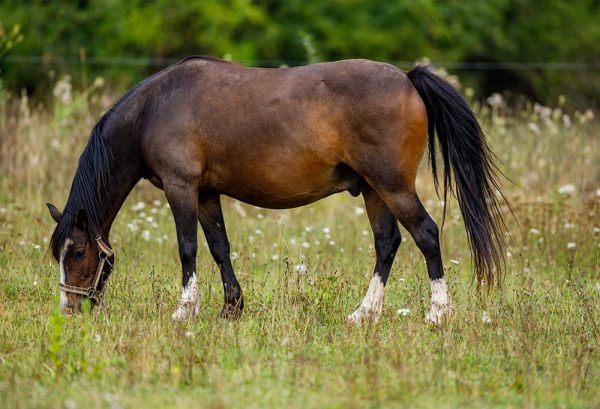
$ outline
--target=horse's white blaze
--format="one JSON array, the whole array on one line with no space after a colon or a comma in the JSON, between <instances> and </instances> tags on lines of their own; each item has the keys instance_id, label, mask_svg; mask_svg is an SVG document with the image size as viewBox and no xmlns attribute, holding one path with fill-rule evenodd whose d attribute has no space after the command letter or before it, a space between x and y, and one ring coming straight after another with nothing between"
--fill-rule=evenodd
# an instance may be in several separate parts
<instances>
[{"instance_id":1,"label":"horse's white blaze","mask_svg":"<svg viewBox=\"0 0 600 409\"><path fill-rule=\"evenodd\" d=\"M182 294L180 303L177 309L172 315L172 320L182 320L198 314L199 310L199 293L196 273L194 272L189 279L187 284L182 287Z\"/></svg>"},{"instance_id":2,"label":"horse's white blaze","mask_svg":"<svg viewBox=\"0 0 600 409\"><path fill-rule=\"evenodd\" d=\"M452 305L448 289L448 285L443 277L435 280L430 280L431 296L431 308L426 317L431 323L437 324L441 322L443 318L449 316L452 312Z\"/></svg>"},{"instance_id":3,"label":"horse's white blaze","mask_svg":"<svg viewBox=\"0 0 600 409\"><path fill-rule=\"evenodd\" d=\"M384 291L384 285L381 277L376 273L371 280L368 290L360 306L350 315L347 318L350 323L359 324L366 319L370 319L374 322L377 322L382 311Z\"/></svg>"},{"instance_id":4,"label":"horse's white blaze","mask_svg":"<svg viewBox=\"0 0 600 409\"><path fill-rule=\"evenodd\" d=\"M66 255L69 246L73 244L72 240L66 239L65 243L61 249L59 257L60 275L60 283L65 285L66 275L64 263L64 259ZM68 307L68 302L67 295L65 291L61 289L60 292L60 298L59 309L63 310Z\"/></svg>"}]
</instances>

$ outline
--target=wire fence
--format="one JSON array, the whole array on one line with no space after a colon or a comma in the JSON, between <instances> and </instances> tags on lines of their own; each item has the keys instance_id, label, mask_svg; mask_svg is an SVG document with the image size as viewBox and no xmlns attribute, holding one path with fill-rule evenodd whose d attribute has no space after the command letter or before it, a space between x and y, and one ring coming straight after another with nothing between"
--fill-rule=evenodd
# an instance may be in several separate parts
<instances>
[{"instance_id":1,"label":"wire fence","mask_svg":"<svg viewBox=\"0 0 600 409\"><path fill-rule=\"evenodd\" d=\"M7 55L0 62L13 65L25 64L38 65L79 65L102 66L143 66L164 67L178 62L180 58L172 58L154 57L150 58L128 57L87 57L83 59L78 56L55 56L33 55ZM448 69L468 71L520 70L545 70L568 71L600 71L600 62L484 62L462 61L432 61L433 65L444 67ZM239 60L238 62L246 65L271 67L285 65L300 65L307 64L307 60L259 59L249 61ZM410 67L414 65L414 61L386 61L400 67Z\"/></svg>"}]
</instances>

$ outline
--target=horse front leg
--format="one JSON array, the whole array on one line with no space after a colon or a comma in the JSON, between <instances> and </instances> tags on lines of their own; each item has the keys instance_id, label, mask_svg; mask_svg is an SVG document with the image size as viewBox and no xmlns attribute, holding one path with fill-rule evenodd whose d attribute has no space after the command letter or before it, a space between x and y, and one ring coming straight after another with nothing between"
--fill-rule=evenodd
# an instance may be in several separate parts
<instances>
[{"instance_id":1,"label":"horse front leg","mask_svg":"<svg viewBox=\"0 0 600 409\"><path fill-rule=\"evenodd\" d=\"M396 218L374 190L368 187L362 191L366 208L370 223L374 236L376 255L376 262L372 278L366 294L360 306L347 318L350 323L359 324L366 320L371 320L376 323L382 311L384 290L395 255L401 241L401 237Z\"/></svg>"},{"instance_id":2,"label":"horse front leg","mask_svg":"<svg viewBox=\"0 0 600 409\"><path fill-rule=\"evenodd\" d=\"M165 184L164 189L166 196L172 211L176 227L179 253L182 269L182 290L181 299L178 307L172 315L172 320L183 320L197 315L199 311L199 294L196 270L197 238L198 210L198 190L195 186L179 182L175 183Z\"/></svg>"},{"instance_id":3,"label":"horse front leg","mask_svg":"<svg viewBox=\"0 0 600 409\"><path fill-rule=\"evenodd\" d=\"M228 240L219 197L218 195L204 196L199 198L198 214L200 223L204 232L210 252L216 264L219 266L224 290L224 305L218 317L229 319L235 319L239 317L242 311L244 305L242 291L236 277L231 263L230 254L230 244Z\"/></svg>"}]
</instances>

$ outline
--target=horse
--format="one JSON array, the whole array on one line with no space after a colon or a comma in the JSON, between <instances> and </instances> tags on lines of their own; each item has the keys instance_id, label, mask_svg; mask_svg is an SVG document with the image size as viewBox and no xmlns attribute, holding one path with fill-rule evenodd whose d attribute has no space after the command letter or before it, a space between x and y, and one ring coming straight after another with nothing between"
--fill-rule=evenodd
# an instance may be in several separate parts
<instances>
[{"instance_id":1,"label":"horse","mask_svg":"<svg viewBox=\"0 0 600 409\"><path fill-rule=\"evenodd\" d=\"M144 177L164 192L174 217L182 272L181 298L171 318L182 321L198 314L200 306L196 266L198 221L202 228L211 254L220 269L225 299L220 317L236 319L244 308L243 292L231 265L230 248L219 198L224 195L258 207L283 209L306 205L336 193L347 191L354 196L362 195L373 234L376 253L373 275L363 301L346 320L357 325L366 320L376 322L382 311L384 290L401 238L398 222L410 233L426 260L432 303L425 319L437 325L452 314L452 304L441 257L438 228L422 204L415 189L416 172L427 146L436 189L456 196L464 221L478 283L499 281L505 266L503 255L505 225L501 211L498 169L479 122L460 92L426 66L418 65L407 73L390 64L361 59L346 60L286 68L253 68L207 56L191 56L149 77L128 92L99 119L80 158L63 213L50 203L46 203L56 225L49 245L60 266L60 310L67 314L78 313L85 298L97 305L115 261L108 235L115 217L133 187ZM435 158L441 152L444 169L439 181Z\"/></svg>"}]
</instances>

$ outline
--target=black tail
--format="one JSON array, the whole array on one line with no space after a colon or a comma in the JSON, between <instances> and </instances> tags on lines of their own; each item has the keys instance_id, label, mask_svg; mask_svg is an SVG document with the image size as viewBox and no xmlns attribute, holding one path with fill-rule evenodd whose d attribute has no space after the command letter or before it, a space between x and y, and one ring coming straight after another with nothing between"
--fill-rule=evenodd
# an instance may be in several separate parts
<instances>
[{"instance_id":1,"label":"black tail","mask_svg":"<svg viewBox=\"0 0 600 409\"><path fill-rule=\"evenodd\" d=\"M437 192L439 187L436 165L436 145L434 140L436 133L444 164L443 195L446 203L448 190L457 197L465 224L468 238L475 264L477 278L480 285L484 279L490 287L495 281L500 284L505 266L503 253L505 224L502 216L498 194L503 201L507 203L500 191L498 181L499 172L494 162L495 157L487 144L484 133L472 111L465 100L452 85L432 72L429 67L417 66L407 74L424 102L428 114L429 156Z\"/></svg>"}]
</instances>

